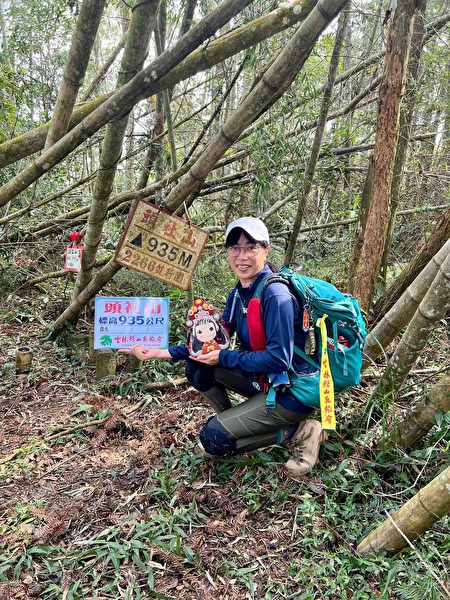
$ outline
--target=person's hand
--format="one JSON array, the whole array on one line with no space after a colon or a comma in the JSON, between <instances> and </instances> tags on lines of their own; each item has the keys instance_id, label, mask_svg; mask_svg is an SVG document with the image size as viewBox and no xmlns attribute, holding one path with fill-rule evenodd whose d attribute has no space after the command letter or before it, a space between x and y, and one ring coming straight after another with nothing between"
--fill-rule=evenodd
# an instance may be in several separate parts
<instances>
[{"instance_id":1,"label":"person's hand","mask_svg":"<svg viewBox=\"0 0 450 600\"><path fill-rule=\"evenodd\" d=\"M137 358L142 361L152 359L166 359L171 357L168 351L155 348L147 348L141 345L135 345L128 349L119 349L119 353L124 353L129 354Z\"/></svg>"},{"instance_id":2,"label":"person's hand","mask_svg":"<svg viewBox=\"0 0 450 600\"><path fill-rule=\"evenodd\" d=\"M219 358L220 350L214 350L210 352L205 354L202 354L197 357L195 357L191 356L190 358L199 362L212 366L220 364Z\"/></svg>"}]
</instances>

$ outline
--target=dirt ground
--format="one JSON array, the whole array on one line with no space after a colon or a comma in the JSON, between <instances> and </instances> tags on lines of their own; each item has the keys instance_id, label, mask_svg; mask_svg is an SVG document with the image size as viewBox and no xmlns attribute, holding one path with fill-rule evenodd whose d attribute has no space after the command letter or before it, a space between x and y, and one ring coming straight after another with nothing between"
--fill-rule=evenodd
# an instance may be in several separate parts
<instances>
[{"instance_id":1,"label":"dirt ground","mask_svg":"<svg viewBox=\"0 0 450 600\"><path fill-rule=\"evenodd\" d=\"M42 327L38 324L26 324L26 339L33 352L32 371L27 375L16 375L14 365L18 336L24 338L24 326L19 324L6 326L2 332L2 350L0 359L5 374L0 397L0 463L9 467L0 492L0 504L3 520L13 519L19 507L26 507L27 519L4 533L2 543L9 551L18 552L24 544L55 544L66 547L81 539L92 539L107 528L132 520L146 519L149 514L168 501L172 508L195 504L201 506L202 524L191 532L188 545L200 558L203 576L193 573L181 558L156 546L152 548L152 560L156 566L154 592L178 598L213 598L218 584L226 598L246 598L249 590L237 578L220 577L215 566L227 554L240 555L239 568L265 571L264 561L270 558L270 570L285 572L290 559L298 551L293 514L278 512L277 525L261 522L261 513L249 514L248 504L236 494L235 484L248 468L244 465L233 469L233 481L216 483L216 465L203 459L195 446L198 431L211 413L195 390L186 386L141 397L140 403L134 398L100 391L94 380L94 366L86 365L70 352L42 341ZM0 597L37 597L44 591L36 572L24 576L16 584L0 587ZM158 474L168 474L168 464L171 478L177 480L176 489L159 497L152 496ZM180 457L188 453L194 466L195 480L180 462ZM90 415L101 416L92 420L103 422L78 428ZM322 494L321 486L312 486L318 495ZM285 483L288 496L290 484L286 477ZM101 417L102 411L108 411L108 418ZM261 579L261 591L265 584Z\"/></svg>"},{"instance_id":2,"label":"dirt ground","mask_svg":"<svg viewBox=\"0 0 450 600\"><path fill-rule=\"evenodd\" d=\"M126 358L120 358L119 372L111 384L97 385L87 351L77 352L42 341L42 322L3 323L1 334L0 366L3 372L0 387L0 487L1 546L6 564L0 584L0 598L163 598L239 600L245 598L365 598L381 596L379 580L370 574L357 585L365 594L323 591L319 580L311 595L300 595L299 590L314 587L307 570L314 564L327 569L339 546L353 556L356 540L345 536L345 531L326 516L327 492L319 469L299 483L290 479L281 471L287 452L280 448L215 463L204 459L196 447L198 431L212 413L195 390L184 385L168 390L145 390L141 382L133 393L120 394L121 389L130 392L129 376L123 369ZM25 342L33 351L32 371L24 376L15 372L15 348ZM145 570L151 566L152 582L137 558L132 561L124 554L126 543L146 550ZM326 457L329 467L334 467L345 457L340 453ZM309 582L302 584L296 571L303 563ZM99 554L97 560L81 553L90 544ZM97 550L104 543L116 553L116 559ZM33 547L48 553L48 560L33 554ZM94 583L90 572L103 572ZM22 567L15 570L19 557L23 557ZM105 583L115 580L110 590Z\"/></svg>"}]
</instances>

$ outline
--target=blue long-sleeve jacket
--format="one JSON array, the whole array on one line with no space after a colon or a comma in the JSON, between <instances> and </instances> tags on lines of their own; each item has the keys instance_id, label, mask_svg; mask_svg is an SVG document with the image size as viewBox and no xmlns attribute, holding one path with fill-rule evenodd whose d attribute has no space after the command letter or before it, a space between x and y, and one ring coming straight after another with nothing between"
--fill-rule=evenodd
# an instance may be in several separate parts
<instances>
[{"instance_id":1,"label":"blue long-sleeve jacket","mask_svg":"<svg viewBox=\"0 0 450 600\"><path fill-rule=\"evenodd\" d=\"M262 300L262 310L264 327L267 344L265 350L255 351L251 349L248 326L246 316L246 309L249 301L253 296L260 282L273 272L266 265L248 288L243 288L240 283L232 290L227 300L223 315L223 319L232 334L235 330L240 343L240 350L221 350L219 356L220 364L226 368L233 368L238 367L246 372L258 374L263 373L273 374L285 372L292 365L297 373L310 373L314 368L300 357L294 354L294 344L304 350L305 334L302 329L302 307L289 291L288 287L283 283L275 282L266 287ZM169 351L173 359L187 359L190 355L186 346L171 346Z\"/></svg>"}]
</instances>

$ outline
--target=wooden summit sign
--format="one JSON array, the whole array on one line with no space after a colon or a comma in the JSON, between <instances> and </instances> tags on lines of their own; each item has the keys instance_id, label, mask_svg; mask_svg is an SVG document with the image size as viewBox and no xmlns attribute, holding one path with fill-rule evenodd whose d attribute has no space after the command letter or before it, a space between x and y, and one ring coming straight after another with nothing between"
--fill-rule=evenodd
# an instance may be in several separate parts
<instances>
[{"instance_id":1,"label":"wooden summit sign","mask_svg":"<svg viewBox=\"0 0 450 600\"><path fill-rule=\"evenodd\" d=\"M136 202L129 219L124 233L116 250L115 259L118 263L126 267L185 290L190 289L192 276L209 233L179 217L172 215L150 203L141 199Z\"/></svg>"}]
</instances>

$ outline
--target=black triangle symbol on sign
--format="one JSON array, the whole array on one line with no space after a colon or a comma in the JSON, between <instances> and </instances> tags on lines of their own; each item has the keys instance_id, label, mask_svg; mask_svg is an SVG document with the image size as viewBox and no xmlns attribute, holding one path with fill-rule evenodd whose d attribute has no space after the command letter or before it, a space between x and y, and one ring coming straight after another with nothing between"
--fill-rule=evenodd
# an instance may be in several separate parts
<instances>
[{"instance_id":1,"label":"black triangle symbol on sign","mask_svg":"<svg viewBox=\"0 0 450 600\"><path fill-rule=\"evenodd\" d=\"M142 235L140 232L134 239L130 241L130 244L134 245L137 247L141 248L142 246Z\"/></svg>"}]
</instances>

